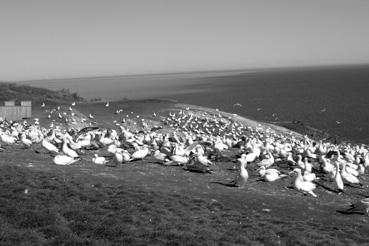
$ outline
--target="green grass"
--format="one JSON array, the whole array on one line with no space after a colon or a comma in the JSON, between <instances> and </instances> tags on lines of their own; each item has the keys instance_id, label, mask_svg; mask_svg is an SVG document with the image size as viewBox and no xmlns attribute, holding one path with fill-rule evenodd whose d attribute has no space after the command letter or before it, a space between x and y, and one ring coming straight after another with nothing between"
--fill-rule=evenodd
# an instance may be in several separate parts
<instances>
[{"instance_id":1,"label":"green grass","mask_svg":"<svg viewBox=\"0 0 369 246\"><path fill-rule=\"evenodd\" d=\"M230 205L216 200L148 189L128 183L115 186L95 179L87 179L71 176L58 170L51 171L36 171L12 165L1 165L0 173L0 245L187 245L346 245L355 240L362 241L364 238L355 238L355 233L349 234L342 231L332 234L329 228L324 231L324 225L316 223L306 223L302 221L285 220L246 209L240 210Z\"/></svg>"}]
</instances>

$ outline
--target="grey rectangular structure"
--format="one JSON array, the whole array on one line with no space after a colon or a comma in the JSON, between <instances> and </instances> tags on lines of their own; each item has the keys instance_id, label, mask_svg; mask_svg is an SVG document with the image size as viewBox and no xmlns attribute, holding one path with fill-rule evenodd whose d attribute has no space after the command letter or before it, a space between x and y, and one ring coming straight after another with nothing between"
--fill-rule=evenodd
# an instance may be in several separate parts
<instances>
[{"instance_id":1,"label":"grey rectangular structure","mask_svg":"<svg viewBox=\"0 0 369 246\"><path fill-rule=\"evenodd\" d=\"M32 115L32 102L30 101L21 101L20 105L15 105L15 101L4 101L4 106L0 106L0 118L8 120L16 121L21 120L24 118L30 118Z\"/></svg>"}]
</instances>

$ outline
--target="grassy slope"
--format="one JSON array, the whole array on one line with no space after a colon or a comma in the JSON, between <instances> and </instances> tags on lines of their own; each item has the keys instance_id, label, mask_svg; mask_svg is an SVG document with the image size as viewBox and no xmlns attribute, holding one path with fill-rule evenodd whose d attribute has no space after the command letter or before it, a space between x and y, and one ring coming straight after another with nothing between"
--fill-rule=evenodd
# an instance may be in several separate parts
<instances>
[{"instance_id":1,"label":"grassy slope","mask_svg":"<svg viewBox=\"0 0 369 246\"><path fill-rule=\"evenodd\" d=\"M147 161L140 161L118 167L96 166L91 163L92 152L83 156L83 160L72 166L57 166L50 164L52 157L44 154L37 154L30 150L22 150L20 146L5 148L0 163L0 245L42 245L183 245L349 245L354 242L361 243L368 241L368 217L357 215L348 216L335 213L336 209L341 208L348 202L365 195L365 190L358 190L348 187L344 195L338 196L318 187L318 200L285 187L290 186L292 179L288 178L274 183L257 182L257 177L252 166L249 169L251 174L247 189L241 190L214 184L213 181L230 180L235 174L231 169L234 164L229 162L220 162L216 164L214 174L209 175L186 172L179 167L164 167Z\"/></svg>"},{"instance_id":2,"label":"grassy slope","mask_svg":"<svg viewBox=\"0 0 369 246\"><path fill-rule=\"evenodd\" d=\"M23 100L32 100L37 102L46 101L66 102L76 100L83 100L77 94L71 93L67 90L63 91L53 91L46 89L23 85L18 85L14 83L8 83L0 82L0 101L10 100L14 100L18 101Z\"/></svg>"}]
</instances>

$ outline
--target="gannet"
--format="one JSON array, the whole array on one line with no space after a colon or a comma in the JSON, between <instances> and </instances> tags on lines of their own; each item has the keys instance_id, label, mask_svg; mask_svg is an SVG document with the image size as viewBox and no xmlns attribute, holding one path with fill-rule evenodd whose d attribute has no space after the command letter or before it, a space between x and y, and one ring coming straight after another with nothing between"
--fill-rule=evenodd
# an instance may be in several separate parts
<instances>
[{"instance_id":1,"label":"gannet","mask_svg":"<svg viewBox=\"0 0 369 246\"><path fill-rule=\"evenodd\" d=\"M296 163L293 159L292 154L293 153L289 152L287 157L287 161L292 165L296 165Z\"/></svg>"},{"instance_id":2,"label":"gannet","mask_svg":"<svg viewBox=\"0 0 369 246\"><path fill-rule=\"evenodd\" d=\"M296 157L298 157L298 159L296 163L297 166L303 170L305 169L305 165L303 161L302 160L302 156L300 154Z\"/></svg>"},{"instance_id":3,"label":"gannet","mask_svg":"<svg viewBox=\"0 0 369 246\"><path fill-rule=\"evenodd\" d=\"M306 181L305 182L301 173L301 169L297 168L296 167L293 171L298 174L294 182L294 187L298 190L305 193L305 192L310 194L315 197L317 197L317 196L313 191L316 187L316 185L314 183Z\"/></svg>"},{"instance_id":4,"label":"gannet","mask_svg":"<svg viewBox=\"0 0 369 246\"><path fill-rule=\"evenodd\" d=\"M171 160L171 161L176 163L180 165L183 165L189 162L189 157L187 156L173 155L168 158Z\"/></svg>"},{"instance_id":5,"label":"gannet","mask_svg":"<svg viewBox=\"0 0 369 246\"><path fill-rule=\"evenodd\" d=\"M265 166L263 166L259 168L259 174L264 180L268 182L272 182L278 179L283 177L287 177L287 175L281 175L279 171L276 169L266 169Z\"/></svg>"},{"instance_id":6,"label":"gannet","mask_svg":"<svg viewBox=\"0 0 369 246\"><path fill-rule=\"evenodd\" d=\"M57 165L70 165L76 162L81 159L78 157L71 157L67 155L56 155L53 160L53 162Z\"/></svg>"},{"instance_id":7,"label":"gannet","mask_svg":"<svg viewBox=\"0 0 369 246\"><path fill-rule=\"evenodd\" d=\"M304 181L312 182L313 181L317 178L316 177L315 173L312 172L312 164L308 162L308 160L305 156L304 161L304 168L303 177Z\"/></svg>"},{"instance_id":8,"label":"gannet","mask_svg":"<svg viewBox=\"0 0 369 246\"><path fill-rule=\"evenodd\" d=\"M361 183L359 179L355 176L351 174L346 171L346 164L344 161L342 164L341 175L343 180L349 183L353 184L357 184L361 185Z\"/></svg>"},{"instance_id":9,"label":"gannet","mask_svg":"<svg viewBox=\"0 0 369 246\"><path fill-rule=\"evenodd\" d=\"M273 165L274 163L274 159L273 155L269 152L268 151L265 155L266 158L261 160L261 161L256 164L261 167L262 166L266 167L267 168Z\"/></svg>"},{"instance_id":10,"label":"gannet","mask_svg":"<svg viewBox=\"0 0 369 246\"><path fill-rule=\"evenodd\" d=\"M15 144L16 140L17 139L13 136L11 136L5 133L6 134L1 134L1 140L5 143L9 145Z\"/></svg>"},{"instance_id":11,"label":"gannet","mask_svg":"<svg viewBox=\"0 0 369 246\"><path fill-rule=\"evenodd\" d=\"M117 164L122 164L123 162L123 157L122 153L119 152L119 151L115 151L117 152L114 152L114 162Z\"/></svg>"},{"instance_id":12,"label":"gannet","mask_svg":"<svg viewBox=\"0 0 369 246\"><path fill-rule=\"evenodd\" d=\"M364 157L364 166L365 168L369 167L369 152L365 154Z\"/></svg>"},{"instance_id":13,"label":"gannet","mask_svg":"<svg viewBox=\"0 0 369 246\"><path fill-rule=\"evenodd\" d=\"M75 151L71 149L67 146L68 138L65 138L64 136L63 140L62 151L67 155L74 158L78 157L78 155Z\"/></svg>"},{"instance_id":14,"label":"gannet","mask_svg":"<svg viewBox=\"0 0 369 246\"><path fill-rule=\"evenodd\" d=\"M144 146L138 150L131 155L131 160L143 159L149 154L149 150L147 146Z\"/></svg>"},{"instance_id":15,"label":"gannet","mask_svg":"<svg viewBox=\"0 0 369 246\"><path fill-rule=\"evenodd\" d=\"M24 146L28 148L32 145L32 141L26 138L26 134L24 133L22 133L21 136L21 141L24 145Z\"/></svg>"},{"instance_id":16,"label":"gannet","mask_svg":"<svg viewBox=\"0 0 369 246\"><path fill-rule=\"evenodd\" d=\"M127 150L123 150L122 154L123 160L123 162L129 162L131 159L131 157L128 151Z\"/></svg>"},{"instance_id":17,"label":"gannet","mask_svg":"<svg viewBox=\"0 0 369 246\"><path fill-rule=\"evenodd\" d=\"M339 192L343 192L344 186L340 172L340 166L338 162L336 162L336 166L335 179L335 183Z\"/></svg>"},{"instance_id":18,"label":"gannet","mask_svg":"<svg viewBox=\"0 0 369 246\"><path fill-rule=\"evenodd\" d=\"M59 153L59 151L57 147L51 143L50 143L45 137L42 141L41 145L46 149L51 152Z\"/></svg>"},{"instance_id":19,"label":"gannet","mask_svg":"<svg viewBox=\"0 0 369 246\"><path fill-rule=\"evenodd\" d=\"M102 165L108 163L108 162L105 157L99 156L97 155L99 154L94 154L94 157L92 158L92 162L96 164Z\"/></svg>"},{"instance_id":20,"label":"gannet","mask_svg":"<svg viewBox=\"0 0 369 246\"><path fill-rule=\"evenodd\" d=\"M233 182L234 182L235 186L239 187L240 188L244 188L248 180L248 176L249 177L247 169L246 170L247 165L247 161L243 158L238 158L240 159L237 159L240 165L240 168L239 173Z\"/></svg>"},{"instance_id":21,"label":"gannet","mask_svg":"<svg viewBox=\"0 0 369 246\"><path fill-rule=\"evenodd\" d=\"M196 154L195 155L195 159L200 163L206 166L214 164L207 158L207 157L202 154L198 153Z\"/></svg>"},{"instance_id":22,"label":"gannet","mask_svg":"<svg viewBox=\"0 0 369 246\"><path fill-rule=\"evenodd\" d=\"M164 153L160 152L160 150L156 150L154 153L154 157L156 160L163 161L167 158L167 155Z\"/></svg>"}]
</instances>

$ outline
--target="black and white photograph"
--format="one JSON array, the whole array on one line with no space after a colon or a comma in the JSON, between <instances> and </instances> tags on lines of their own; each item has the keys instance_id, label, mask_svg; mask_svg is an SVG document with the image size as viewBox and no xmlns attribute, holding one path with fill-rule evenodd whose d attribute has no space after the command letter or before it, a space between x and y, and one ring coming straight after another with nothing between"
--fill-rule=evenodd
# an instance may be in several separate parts
<instances>
[{"instance_id":1,"label":"black and white photograph","mask_svg":"<svg viewBox=\"0 0 369 246\"><path fill-rule=\"evenodd\" d=\"M0 246L76 245L222 246L290 246L301 245L342 246L369 245L369 0L0 0Z\"/></svg>"}]
</instances>

